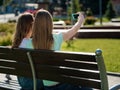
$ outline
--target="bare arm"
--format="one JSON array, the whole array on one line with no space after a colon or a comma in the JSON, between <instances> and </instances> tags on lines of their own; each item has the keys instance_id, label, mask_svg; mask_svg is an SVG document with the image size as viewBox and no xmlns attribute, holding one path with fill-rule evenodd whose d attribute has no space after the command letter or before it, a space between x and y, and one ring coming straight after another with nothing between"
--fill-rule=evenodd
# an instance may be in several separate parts
<instances>
[{"instance_id":1,"label":"bare arm","mask_svg":"<svg viewBox=\"0 0 120 90\"><path fill-rule=\"evenodd\" d=\"M75 35L80 28L84 21L84 15L81 13L79 13L78 20L73 27L66 32L63 33L63 37L64 41L66 41L70 39L71 37Z\"/></svg>"}]
</instances>

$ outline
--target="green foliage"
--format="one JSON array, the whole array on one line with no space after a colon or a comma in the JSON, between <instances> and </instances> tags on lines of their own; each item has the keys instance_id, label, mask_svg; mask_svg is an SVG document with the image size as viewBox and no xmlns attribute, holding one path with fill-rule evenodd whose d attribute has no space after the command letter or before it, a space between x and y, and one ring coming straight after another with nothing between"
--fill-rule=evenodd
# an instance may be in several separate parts
<instances>
[{"instance_id":1,"label":"green foliage","mask_svg":"<svg viewBox=\"0 0 120 90\"><path fill-rule=\"evenodd\" d=\"M8 23L16 23L16 20L8 20Z\"/></svg>"},{"instance_id":2,"label":"green foliage","mask_svg":"<svg viewBox=\"0 0 120 90\"><path fill-rule=\"evenodd\" d=\"M91 8L87 8L86 15L87 16L93 16L93 14Z\"/></svg>"},{"instance_id":3,"label":"green foliage","mask_svg":"<svg viewBox=\"0 0 120 90\"><path fill-rule=\"evenodd\" d=\"M72 18L71 17L71 14L74 13L76 13L82 10L80 8L79 0L71 0L71 2L69 6L68 4L67 11L68 15L68 19Z\"/></svg>"},{"instance_id":4,"label":"green foliage","mask_svg":"<svg viewBox=\"0 0 120 90\"><path fill-rule=\"evenodd\" d=\"M73 39L71 40L66 41L67 45L66 47L68 47L66 48L72 47Z\"/></svg>"},{"instance_id":5,"label":"green foliage","mask_svg":"<svg viewBox=\"0 0 120 90\"><path fill-rule=\"evenodd\" d=\"M108 2L107 9L104 16L109 20L112 18L114 18L116 15L114 9L113 11L113 7L111 1L111 0Z\"/></svg>"},{"instance_id":6,"label":"green foliage","mask_svg":"<svg viewBox=\"0 0 120 90\"><path fill-rule=\"evenodd\" d=\"M118 39L76 39L72 41L71 45L68 46L70 47L68 47L66 42L65 41L62 45L62 50L71 51L86 52L96 52L94 51L98 48L102 49L103 53L103 55L105 63L107 70L107 71L114 72L120 72L120 62L119 64L120 58L120 53L119 55L120 49L120 45L119 47L120 43L120 40Z\"/></svg>"},{"instance_id":7,"label":"green foliage","mask_svg":"<svg viewBox=\"0 0 120 90\"><path fill-rule=\"evenodd\" d=\"M85 21L84 25L94 25L94 24L97 20L93 15L93 13L91 9L92 8L87 8Z\"/></svg>"},{"instance_id":8,"label":"green foliage","mask_svg":"<svg viewBox=\"0 0 120 90\"><path fill-rule=\"evenodd\" d=\"M104 22L109 22L109 20L105 17L103 17L102 20ZM99 21L100 23L100 18Z\"/></svg>"},{"instance_id":9,"label":"green foliage","mask_svg":"<svg viewBox=\"0 0 120 90\"><path fill-rule=\"evenodd\" d=\"M70 4L67 8L68 19L69 18L71 18L72 10L72 6Z\"/></svg>"},{"instance_id":10,"label":"green foliage","mask_svg":"<svg viewBox=\"0 0 120 90\"><path fill-rule=\"evenodd\" d=\"M13 33L15 29L15 23L3 23L5 24L0 24L0 32L9 33Z\"/></svg>"},{"instance_id":11,"label":"green foliage","mask_svg":"<svg viewBox=\"0 0 120 90\"><path fill-rule=\"evenodd\" d=\"M12 40L11 42L12 38L12 34L8 33L7 35L1 36L0 37L0 45L3 46L8 46L12 44Z\"/></svg>"},{"instance_id":12,"label":"green foliage","mask_svg":"<svg viewBox=\"0 0 120 90\"><path fill-rule=\"evenodd\" d=\"M0 24L0 45L6 46L11 45L12 41L11 43L13 33L15 29L15 24L13 23L3 23L5 24Z\"/></svg>"},{"instance_id":13,"label":"green foliage","mask_svg":"<svg viewBox=\"0 0 120 90\"><path fill-rule=\"evenodd\" d=\"M84 25L94 25L94 23L98 20L96 18L92 16L89 16L85 18L85 22Z\"/></svg>"},{"instance_id":14,"label":"green foliage","mask_svg":"<svg viewBox=\"0 0 120 90\"><path fill-rule=\"evenodd\" d=\"M7 6L12 0L4 0L3 4L5 5L3 6Z\"/></svg>"},{"instance_id":15,"label":"green foliage","mask_svg":"<svg viewBox=\"0 0 120 90\"><path fill-rule=\"evenodd\" d=\"M12 0L0 0L0 6L5 5L3 6L7 6Z\"/></svg>"},{"instance_id":16,"label":"green foliage","mask_svg":"<svg viewBox=\"0 0 120 90\"><path fill-rule=\"evenodd\" d=\"M73 4L73 13L75 13L81 11L80 8L79 0L72 0L74 1Z\"/></svg>"}]
</instances>

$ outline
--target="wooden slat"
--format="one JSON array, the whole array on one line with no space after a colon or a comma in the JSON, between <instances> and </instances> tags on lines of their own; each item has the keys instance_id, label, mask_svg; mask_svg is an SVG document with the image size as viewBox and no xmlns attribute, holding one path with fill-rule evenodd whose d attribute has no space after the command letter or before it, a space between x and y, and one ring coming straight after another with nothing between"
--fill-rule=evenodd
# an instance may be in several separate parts
<instances>
[{"instance_id":1,"label":"wooden slat","mask_svg":"<svg viewBox=\"0 0 120 90\"><path fill-rule=\"evenodd\" d=\"M64 83L68 83L73 85L77 85L81 86L90 87L98 89L102 88L100 86L101 82L100 81L88 80L90 79L86 80L88 79L79 78L71 77L62 75L61 77L61 75L49 74L51 75L47 74L40 73L38 77L41 76L39 77L45 80L50 80L59 82Z\"/></svg>"},{"instance_id":2,"label":"wooden slat","mask_svg":"<svg viewBox=\"0 0 120 90\"><path fill-rule=\"evenodd\" d=\"M21 48L9 48L4 46L0 46L0 53L8 53L12 52L25 53L29 51L33 51L33 49L29 49Z\"/></svg>"},{"instance_id":3,"label":"wooden slat","mask_svg":"<svg viewBox=\"0 0 120 90\"><path fill-rule=\"evenodd\" d=\"M1 53L3 54L0 53L0 59L12 60L22 62L28 62L28 59L26 53L21 53L21 54L16 52L14 53L15 52L11 52L6 54L4 53L5 54Z\"/></svg>"},{"instance_id":4,"label":"wooden slat","mask_svg":"<svg viewBox=\"0 0 120 90\"><path fill-rule=\"evenodd\" d=\"M0 61L0 67L3 67L4 65L4 69L6 67L7 69L7 67L21 70L30 70L31 69L29 63L14 62L4 61ZM21 68L21 66L22 66L22 67Z\"/></svg>"},{"instance_id":5,"label":"wooden slat","mask_svg":"<svg viewBox=\"0 0 120 90\"><path fill-rule=\"evenodd\" d=\"M51 59L55 60L54 59L56 60L56 58L59 60L65 59L76 60L83 61L96 62L95 57L95 55L89 55L85 54L87 55L81 54L82 55L78 54L76 54L72 53L74 54L69 53L55 52L44 52L40 53L39 51L32 51L31 54L35 61L36 60L40 59L41 60L42 59L47 61L47 60ZM38 59L38 57L39 57L39 58ZM59 58L58 59L58 57L59 57Z\"/></svg>"},{"instance_id":6,"label":"wooden slat","mask_svg":"<svg viewBox=\"0 0 120 90\"><path fill-rule=\"evenodd\" d=\"M28 71L24 70L12 69L3 68L1 69L0 67L0 73L8 74L20 76L27 77L31 77L32 79L32 75L31 70Z\"/></svg>"},{"instance_id":7,"label":"wooden slat","mask_svg":"<svg viewBox=\"0 0 120 90\"><path fill-rule=\"evenodd\" d=\"M35 60L33 58L34 63L37 65L38 64L45 65L58 66L62 66L74 68L78 68L92 70L98 70L98 68L97 63L84 62L80 62L76 60L71 61L61 60L63 59L59 60L57 59L55 60L49 59L49 61L45 59L40 60L42 59L38 60L39 59ZM35 59L36 59L36 58L35 57Z\"/></svg>"},{"instance_id":8,"label":"wooden slat","mask_svg":"<svg viewBox=\"0 0 120 90\"><path fill-rule=\"evenodd\" d=\"M0 46L0 53L3 52L1 53L6 52L8 52L8 54L11 50L11 48L8 48L4 46Z\"/></svg>"},{"instance_id":9,"label":"wooden slat","mask_svg":"<svg viewBox=\"0 0 120 90\"><path fill-rule=\"evenodd\" d=\"M36 67L37 74L42 73L46 73L47 74L48 73L49 74L62 75L72 76L77 77L81 77L85 78L94 79L100 80L99 72L97 72L93 71L95 72L91 71L93 72L89 71L77 70L70 68L72 69L68 68L61 68L49 66L40 66Z\"/></svg>"}]
</instances>

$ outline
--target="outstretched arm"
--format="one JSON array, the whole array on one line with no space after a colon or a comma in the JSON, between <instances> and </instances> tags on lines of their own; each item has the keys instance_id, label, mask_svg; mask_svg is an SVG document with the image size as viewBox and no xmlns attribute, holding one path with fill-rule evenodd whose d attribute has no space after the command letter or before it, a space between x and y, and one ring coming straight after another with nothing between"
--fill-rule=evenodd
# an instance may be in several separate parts
<instances>
[{"instance_id":1,"label":"outstretched arm","mask_svg":"<svg viewBox=\"0 0 120 90\"><path fill-rule=\"evenodd\" d=\"M70 39L71 37L75 35L80 28L84 21L84 15L81 13L79 13L78 20L75 24L76 25L72 25L74 26L66 32L63 33L63 37L64 41L66 41Z\"/></svg>"}]
</instances>

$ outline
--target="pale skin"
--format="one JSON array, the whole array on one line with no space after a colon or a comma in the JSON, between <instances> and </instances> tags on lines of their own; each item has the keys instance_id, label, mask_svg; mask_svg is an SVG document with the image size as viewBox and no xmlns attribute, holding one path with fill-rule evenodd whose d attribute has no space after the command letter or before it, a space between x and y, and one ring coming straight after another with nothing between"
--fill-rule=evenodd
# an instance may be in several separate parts
<instances>
[{"instance_id":1,"label":"pale skin","mask_svg":"<svg viewBox=\"0 0 120 90\"><path fill-rule=\"evenodd\" d=\"M25 38L30 38L32 34L32 28L28 34L27 34Z\"/></svg>"},{"instance_id":2,"label":"pale skin","mask_svg":"<svg viewBox=\"0 0 120 90\"><path fill-rule=\"evenodd\" d=\"M75 25L70 29L68 29L68 31L62 33L63 35L63 40L66 41L68 40L75 35L80 28L82 24L83 24L85 19L83 13L79 13L81 12L77 13L79 14L78 19ZM30 30L30 31L26 36L25 38L30 38L32 33L32 30Z\"/></svg>"},{"instance_id":3,"label":"pale skin","mask_svg":"<svg viewBox=\"0 0 120 90\"><path fill-rule=\"evenodd\" d=\"M75 35L80 28L83 23L85 19L83 14L79 12L78 20L74 26L66 32L63 33L63 40L66 41L68 40Z\"/></svg>"}]
</instances>

